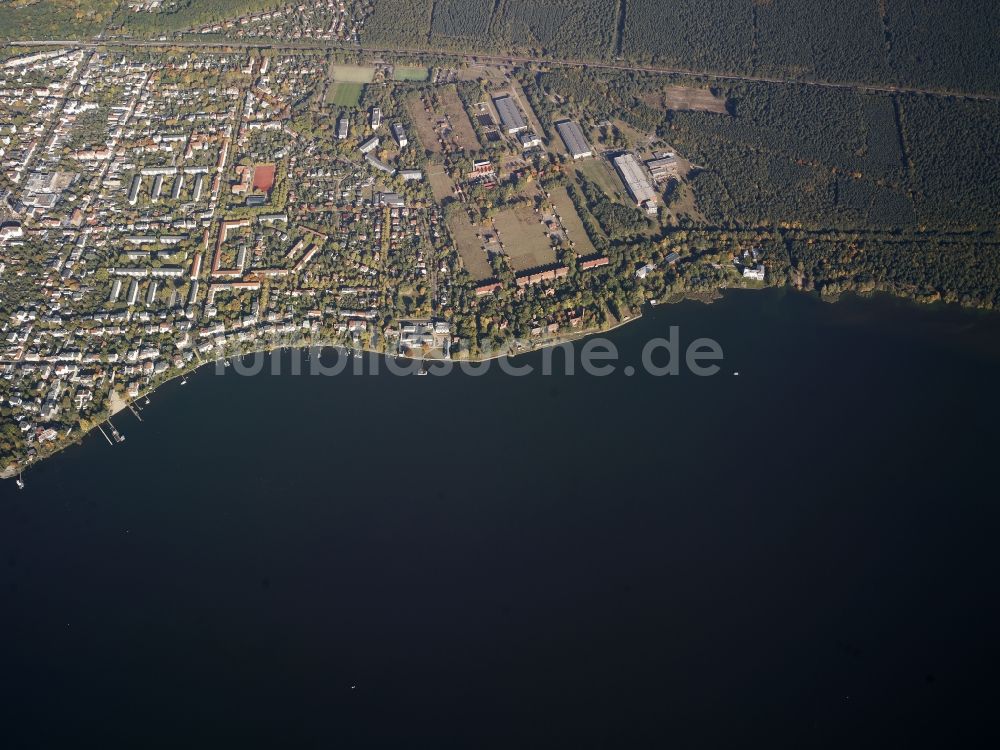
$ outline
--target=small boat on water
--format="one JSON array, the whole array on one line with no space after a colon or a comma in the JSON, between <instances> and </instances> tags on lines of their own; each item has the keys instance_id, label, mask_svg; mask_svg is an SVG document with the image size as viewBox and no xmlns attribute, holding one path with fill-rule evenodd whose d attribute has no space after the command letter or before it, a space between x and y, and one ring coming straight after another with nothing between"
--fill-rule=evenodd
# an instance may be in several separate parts
<instances>
[{"instance_id":1,"label":"small boat on water","mask_svg":"<svg viewBox=\"0 0 1000 750\"><path fill-rule=\"evenodd\" d=\"M182 385L186 385L187 381L186 376L184 377L182 377L181 384Z\"/></svg>"},{"instance_id":2,"label":"small boat on water","mask_svg":"<svg viewBox=\"0 0 1000 750\"><path fill-rule=\"evenodd\" d=\"M25 484L21 475L20 472L16 481L16 486L17 486L19 490L23 490L25 486Z\"/></svg>"}]
</instances>

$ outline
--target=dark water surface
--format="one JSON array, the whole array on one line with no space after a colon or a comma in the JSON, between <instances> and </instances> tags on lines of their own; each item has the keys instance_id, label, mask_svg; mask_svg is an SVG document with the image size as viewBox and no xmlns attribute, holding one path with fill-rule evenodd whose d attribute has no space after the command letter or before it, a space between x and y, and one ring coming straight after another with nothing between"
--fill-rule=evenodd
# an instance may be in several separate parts
<instances>
[{"instance_id":1,"label":"dark water surface","mask_svg":"<svg viewBox=\"0 0 1000 750\"><path fill-rule=\"evenodd\" d=\"M115 419L128 441L112 449L99 434L28 473L25 492L0 483L0 747L849 747L986 747L995 736L1000 508L997 502L1000 318L881 299L827 305L807 296L774 292L729 294L723 302L662 307L610 336L621 352L618 375L509 378L494 368L485 376L399 377L216 376L209 367L154 394L141 425L127 413ZM723 373L712 378L624 376L646 341L672 326L679 325L683 342L711 335L725 350Z\"/></svg>"}]
</instances>

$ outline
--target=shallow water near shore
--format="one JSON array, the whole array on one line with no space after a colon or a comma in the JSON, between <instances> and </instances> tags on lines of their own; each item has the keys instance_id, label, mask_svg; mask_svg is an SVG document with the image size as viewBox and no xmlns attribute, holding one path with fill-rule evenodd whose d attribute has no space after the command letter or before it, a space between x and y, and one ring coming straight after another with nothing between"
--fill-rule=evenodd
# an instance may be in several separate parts
<instances>
[{"instance_id":1,"label":"shallow water near shore","mask_svg":"<svg viewBox=\"0 0 1000 750\"><path fill-rule=\"evenodd\" d=\"M983 743L997 691L990 653L1000 619L995 594L1000 510L994 500L1000 316L877 298L833 303L783 290L728 293L716 303L664 305L606 336L620 352L613 375L509 375L494 366L481 376L360 376L256 375L207 367L155 391L140 423L126 411L113 419L128 440L112 447L97 433L25 474L26 490L0 482L0 716L8 747L32 747L87 738L144 747L210 740L247 746L627 747L656 745L858 747ZM677 325L682 346L701 336L716 340L725 354L719 375L652 377L641 367L642 348ZM541 370L543 352L514 359Z\"/></svg>"}]
</instances>

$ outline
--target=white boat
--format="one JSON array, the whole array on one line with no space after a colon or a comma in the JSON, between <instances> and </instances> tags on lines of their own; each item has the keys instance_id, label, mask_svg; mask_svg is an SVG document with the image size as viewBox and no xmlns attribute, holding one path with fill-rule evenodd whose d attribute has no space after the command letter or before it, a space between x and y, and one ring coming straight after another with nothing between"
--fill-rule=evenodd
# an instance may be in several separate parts
<instances>
[{"instance_id":1,"label":"white boat","mask_svg":"<svg viewBox=\"0 0 1000 750\"><path fill-rule=\"evenodd\" d=\"M18 489L23 490L25 486L25 484L20 474L19 474L18 478L16 481L16 485Z\"/></svg>"}]
</instances>

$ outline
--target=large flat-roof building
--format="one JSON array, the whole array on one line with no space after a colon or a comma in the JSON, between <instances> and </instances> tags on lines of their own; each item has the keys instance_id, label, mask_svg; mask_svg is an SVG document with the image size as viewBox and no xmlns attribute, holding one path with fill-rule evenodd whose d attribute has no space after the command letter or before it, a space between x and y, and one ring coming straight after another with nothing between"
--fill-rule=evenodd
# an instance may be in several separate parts
<instances>
[{"instance_id":1,"label":"large flat-roof building","mask_svg":"<svg viewBox=\"0 0 1000 750\"><path fill-rule=\"evenodd\" d=\"M542 142L541 138L535 133L526 130L521 132L518 136L522 149L529 149L541 146Z\"/></svg>"},{"instance_id":2,"label":"large flat-roof building","mask_svg":"<svg viewBox=\"0 0 1000 750\"><path fill-rule=\"evenodd\" d=\"M128 203L131 205L135 205L138 199L138 195L141 185L142 179L141 175L137 174L133 177L128 196Z\"/></svg>"},{"instance_id":3,"label":"large flat-roof building","mask_svg":"<svg viewBox=\"0 0 1000 750\"><path fill-rule=\"evenodd\" d=\"M680 161L676 155L672 155L659 156L646 162L646 164L654 180L660 182L671 178L675 178L679 177L680 169Z\"/></svg>"},{"instance_id":4,"label":"large flat-roof building","mask_svg":"<svg viewBox=\"0 0 1000 750\"><path fill-rule=\"evenodd\" d=\"M371 153L366 153L364 159L365 157L366 162L376 169L385 173L392 175L396 172L395 168L387 164L379 159Z\"/></svg>"},{"instance_id":5,"label":"large flat-roof building","mask_svg":"<svg viewBox=\"0 0 1000 750\"><path fill-rule=\"evenodd\" d=\"M515 135L520 132L527 129L527 125L520 109L510 95L504 95L493 100L496 107L504 128L509 135Z\"/></svg>"},{"instance_id":6,"label":"large flat-roof building","mask_svg":"<svg viewBox=\"0 0 1000 750\"><path fill-rule=\"evenodd\" d=\"M614 158L613 163L629 193L635 201L638 207L643 209L650 214L656 214L658 197L643 168L633 154L627 153Z\"/></svg>"},{"instance_id":7,"label":"large flat-roof building","mask_svg":"<svg viewBox=\"0 0 1000 750\"><path fill-rule=\"evenodd\" d=\"M568 120L557 123L556 127L569 153L574 160L589 157L593 154L591 146L587 141L579 124L573 121Z\"/></svg>"},{"instance_id":8,"label":"large flat-roof building","mask_svg":"<svg viewBox=\"0 0 1000 750\"><path fill-rule=\"evenodd\" d=\"M163 181L163 174L157 174L154 178L153 185L151 191L151 198L152 202L158 202L161 194Z\"/></svg>"},{"instance_id":9,"label":"large flat-roof building","mask_svg":"<svg viewBox=\"0 0 1000 750\"><path fill-rule=\"evenodd\" d=\"M179 198L184 184L184 173L178 173L174 181L171 193L171 199L176 200Z\"/></svg>"},{"instance_id":10,"label":"large flat-roof building","mask_svg":"<svg viewBox=\"0 0 1000 750\"><path fill-rule=\"evenodd\" d=\"M345 140L348 136L350 124L349 118L347 114L342 114L337 121L337 140Z\"/></svg>"},{"instance_id":11,"label":"large flat-roof building","mask_svg":"<svg viewBox=\"0 0 1000 750\"><path fill-rule=\"evenodd\" d=\"M201 197L205 175L202 173L198 173L195 177L192 192L192 202L197 202Z\"/></svg>"},{"instance_id":12,"label":"large flat-roof building","mask_svg":"<svg viewBox=\"0 0 1000 750\"><path fill-rule=\"evenodd\" d=\"M397 122L392 124L391 128L393 136L401 148L408 146L408 139L404 128L402 124Z\"/></svg>"}]
</instances>

